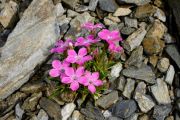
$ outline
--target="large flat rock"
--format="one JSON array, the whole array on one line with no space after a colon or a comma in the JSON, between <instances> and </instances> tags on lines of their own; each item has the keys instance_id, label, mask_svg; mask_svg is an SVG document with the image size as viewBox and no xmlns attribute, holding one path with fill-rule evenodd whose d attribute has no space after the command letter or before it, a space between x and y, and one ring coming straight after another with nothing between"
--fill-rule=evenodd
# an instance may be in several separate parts
<instances>
[{"instance_id":1,"label":"large flat rock","mask_svg":"<svg viewBox=\"0 0 180 120\"><path fill-rule=\"evenodd\" d=\"M2 48L0 60L0 99L4 99L5 98L11 94L25 83L27 82L29 78L34 72L34 68L45 60L49 54L49 47L53 45L55 42L57 38L59 33L58 26L56 26L56 17L54 13L54 6L52 0L33 0L29 7L27 8L22 17L11 34L10 34L4 47Z\"/></svg>"}]
</instances>

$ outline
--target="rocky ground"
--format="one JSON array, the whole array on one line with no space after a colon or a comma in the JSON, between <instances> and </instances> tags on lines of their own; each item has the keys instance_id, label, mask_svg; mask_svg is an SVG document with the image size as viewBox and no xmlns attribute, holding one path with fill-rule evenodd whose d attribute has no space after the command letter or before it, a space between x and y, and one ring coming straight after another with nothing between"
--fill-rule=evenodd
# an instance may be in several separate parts
<instances>
[{"instance_id":1,"label":"rocky ground","mask_svg":"<svg viewBox=\"0 0 180 120\"><path fill-rule=\"evenodd\" d=\"M169 21L166 16L169 16L165 3L160 0L69 0L1 0L0 7L0 54L0 116L0 120L81 120L172 120L180 120L180 69L180 56L177 45L178 41L175 38L174 34L169 33L168 25ZM111 30L120 30L124 41L122 44L124 51L116 57L120 61L112 67L110 71L109 78L111 85L110 89L103 93L96 101L89 99L82 104L82 99L75 99L74 93L61 93L56 97L51 96L54 90L54 83L47 79L48 71L51 66L51 61L55 58L54 54L49 56L49 50L58 38L75 38L81 35L81 24L89 21L102 23Z\"/></svg>"}]
</instances>

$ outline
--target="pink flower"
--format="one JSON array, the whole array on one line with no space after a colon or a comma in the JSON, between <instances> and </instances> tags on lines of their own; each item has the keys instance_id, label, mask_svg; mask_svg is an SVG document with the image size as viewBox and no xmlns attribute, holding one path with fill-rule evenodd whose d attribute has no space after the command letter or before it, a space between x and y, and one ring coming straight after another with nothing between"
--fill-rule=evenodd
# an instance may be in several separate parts
<instances>
[{"instance_id":1,"label":"pink flower","mask_svg":"<svg viewBox=\"0 0 180 120\"><path fill-rule=\"evenodd\" d=\"M75 70L71 67L67 68L66 67L65 72L66 76L63 77L61 81L62 83L66 84L70 84L70 88L72 91L76 91L79 87L79 84L83 84L86 80L87 79L83 76L84 74L84 67L80 67L76 69L78 70Z\"/></svg>"},{"instance_id":2,"label":"pink flower","mask_svg":"<svg viewBox=\"0 0 180 120\"><path fill-rule=\"evenodd\" d=\"M120 35L119 31L115 30L114 31L110 31L106 29L101 30L98 34L98 35L101 39L105 40L109 43L113 42L114 41L122 41L122 39Z\"/></svg>"},{"instance_id":3,"label":"pink flower","mask_svg":"<svg viewBox=\"0 0 180 120\"><path fill-rule=\"evenodd\" d=\"M88 86L88 90L92 93L95 93L96 92L96 88L94 87L99 86L103 85L103 83L100 79L99 81L99 73L98 72L94 72L92 73L88 71L86 71L85 74L86 79L83 81L83 85L86 86Z\"/></svg>"},{"instance_id":4,"label":"pink flower","mask_svg":"<svg viewBox=\"0 0 180 120\"><path fill-rule=\"evenodd\" d=\"M82 48L78 51L78 55L75 51L76 50L68 50L68 57L66 59L67 62L72 63L76 63L80 65L82 65L86 62L93 59L92 58L90 55L87 55L87 49L86 48Z\"/></svg>"},{"instance_id":5,"label":"pink flower","mask_svg":"<svg viewBox=\"0 0 180 120\"><path fill-rule=\"evenodd\" d=\"M95 43L99 41L100 40L96 38L95 40L94 35L88 35L86 38L82 37L77 38L75 45L76 46L84 46L88 47L89 46L93 43Z\"/></svg>"},{"instance_id":6,"label":"pink flower","mask_svg":"<svg viewBox=\"0 0 180 120\"><path fill-rule=\"evenodd\" d=\"M110 43L108 48L109 50L110 51L116 53L120 52L123 48L118 44L120 43L116 43L112 42L113 43Z\"/></svg>"},{"instance_id":7,"label":"pink flower","mask_svg":"<svg viewBox=\"0 0 180 120\"><path fill-rule=\"evenodd\" d=\"M51 53L62 53L66 50L67 50L68 47L73 43L72 40L69 39L64 42L61 40L60 40L55 43L55 47L50 50Z\"/></svg>"},{"instance_id":8,"label":"pink flower","mask_svg":"<svg viewBox=\"0 0 180 120\"><path fill-rule=\"evenodd\" d=\"M52 64L53 70L52 68L49 72L49 75L52 77L64 76L65 72L65 70L68 66L69 68L69 63L65 62L65 60L62 64L59 60L53 60Z\"/></svg>"},{"instance_id":9,"label":"pink flower","mask_svg":"<svg viewBox=\"0 0 180 120\"><path fill-rule=\"evenodd\" d=\"M93 23L89 22L85 23L82 25L82 28L84 28L88 30L93 30L99 28L104 28L104 25L99 23L94 25Z\"/></svg>"}]
</instances>

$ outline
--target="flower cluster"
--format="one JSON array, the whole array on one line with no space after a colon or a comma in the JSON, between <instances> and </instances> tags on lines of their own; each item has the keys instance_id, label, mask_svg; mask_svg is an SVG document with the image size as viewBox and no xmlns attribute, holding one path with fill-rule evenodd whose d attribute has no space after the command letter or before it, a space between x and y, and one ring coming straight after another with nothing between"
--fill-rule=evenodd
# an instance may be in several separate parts
<instances>
[{"instance_id":1,"label":"flower cluster","mask_svg":"<svg viewBox=\"0 0 180 120\"><path fill-rule=\"evenodd\" d=\"M112 31L107 30L109 29L104 29L104 25L100 24L94 24L89 22L82 25L82 28L87 29L90 33L88 36L84 37L83 36L79 37L74 41L69 39L70 40L65 40L65 42L62 40L57 41L54 48L51 49L50 52L53 53L63 54L64 56L63 61L57 60L53 60L52 65L53 68L49 71L49 75L54 78L58 78L59 77L62 84L66 84L69 85L69 86L72 91L76 91L82 86L87 87L87 88L92 94L96 92L96 87L104 85L102 80L100 80L100 72L92 66L88 68L86 64L89 62L96 64L98 64L97 59L96 59L100 53L101 47L103 47L107 45L102 46L98 46L99 43L103 43L108 45L108 49L110 53L115 53L119 52L123 49L122 48L119 44L120 41L122 41L119 31L116 30ZM96 31L99 30L99 32Z\"/></svg>"}]
</instances>

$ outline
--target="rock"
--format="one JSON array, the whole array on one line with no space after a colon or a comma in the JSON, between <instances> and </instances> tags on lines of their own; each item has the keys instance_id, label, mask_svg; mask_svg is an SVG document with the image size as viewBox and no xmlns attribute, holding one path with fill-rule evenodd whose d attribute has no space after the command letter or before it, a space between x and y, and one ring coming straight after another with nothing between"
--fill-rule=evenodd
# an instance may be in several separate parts
<instances>
[{"instance_id":1,"label":"rock","mask_svg":"<svg viewBox=\"0 0 180 120\"><path fill-rule=\"evenodd\" d=\"M80 14L72 10L68 9L67 12L67 17L75 17L79 15L80 15Z\"/></svg>"},{"instance_id":2,"label":"rock","mask_svg":"<svg viewBox=\"0 0 180 120\"><path fill-rule=\"evenodd\" d=\"M92 120L90 119L95 120L104 120L103 114L102 113L100 109L96 107L94 107L89 101L86 106L86 108L81 108L80 112L84 115L89 119Z\"/></svg>"},{"instance_id":3,"label":"rock","mask_svg":"<svg viewBox=\"0 0 180 120\"><path fill-rule=\"evenodd\" d=\"M79 0L62 0L62 1L67 7L71 9L75 9L78 4Z\"/></svg>"},{"instance_id":4,"label":"rock","mask_svg":"<svg viewBox=\"0 0 180 120\"><path fill-rule=\"evenodd\" d=\"M0 117L2 112L3 113L8 107L8 105L7 101L0 100Z\"/></svg>"},{"instance_id":5,"label":"rock","mask_svg":"<svg viewBox=\"0 0 180 120\"><path fill-rule=\"evenodd\" d=\"M120 30L124 27L124 23L123 22L118 24L113 24L109 26L109 30L112 30L110 31L115 30Z\"/></svg>"},{"instance_id":6,"label":"rock","mask_svg":"<svg viewBox=\"0 0 180 120\"><path fill-rule=\"evenodd\" d=\"M135 28L139 27L138 26L137 27L138 23L137 19L129 18L130 17L126 17L124 18L125 24L126 26Z\"/></svg>"},{"instance_id":7,"label":"rock","mask_svg":"<svg viewBox=\"0 0 180 120\"><path fill-rule=\"evenodd\" d=\"M65 102L73 102L74 98L75 100L76 94L74 92L70 92L66 91L68 92L64 92L60 94L60 98Z\"/></svg>"},{"instance_id":8,"label":"rock","mask_svg":"<svg viewBox=\"0 0 180 120\"><path fill-rule=\"evenodd\" d=\"M158 78L157 80L157 84L156 84L152 86L151 85L151 90L153 95L159 104L167 104L171 103L171 102L168 89L167 86L167 85L164 81L163 79Z\"/></svg>"},{"instance_id":9,"label":"rock","mask_svg":"<svg viewBox=\"0 0 180 120\"><path fill-rule=\"evenodd\" d=\"M138 115L139 114L135 113L133 114L129 117L124 120L138 120Z\"/></svg>"},{"instance_id":10,"label":"rock","mask_svg":"<svg viewBox=\"0 0 180 120\"><path fill-rule=\"evenodd\" d=\"M79 111L75 110L72 115L72 120L84 120L84 117Z\"/></svg>"},{"instance_id":11,"label":"rock","mask_svg":"<svg viewBox=\"0 0 180 120\"><path fill-rule=\"evenodd\" d=\"M149 55L151 55L155 54L155 55L163 51L163 49L165 46L165 45L164 41L163 41L156 37L147 37L143 40L143 44L142 42L144 49L145 53Z\"/></svg>"},{"instance_id":12,"label":"rock","mask_svg":"<svg viewBox=\"0 0 180 120\"><path fill-rule=\"evenodd\" d=\"M169 59L167 58L163 58L161 59L160 59L157 65L157 67L160 71L161 72L166 72L168 70L170 63Z\"/></svg>"},{"instance_id":13,"label":"rock","mask_svg":"<svg viewBox=\"0 0 180 120\"><path fill-rule=\"evenodd\" d=\"M122 118L127 118L131 116L136 110L137 108L136 104L134 100L124 100L117 102L112 109L112 114L115 116Z\"/></svg>"},{"instance_id":14,"label":"rock","mask_svg":"<svg viewBox=\"0 0 180 120\"><path fill-rule=\"evenodd\" d=\"M19 102L15 107L16 120L21 120L24 113L24 110L20 107Z\"/></svg>"},{"instance_id":15,"label":"rock","mask_svg":"<svg viewBox=\"0 0 180 120\"><path fill-rule=\"evenodd\" d=\"M122 71L123 75L127 77L138 79L143 80L148 83L155 83L155 75L151 68L152 67L147 66L149 65L142 64L140 68L132 67L134 66L125 69Z\"/></svg>"},{"instance_id":16,"label":"rock","mask_svg":"<svg viewBox=\"0 0 180 120\"><path fill-rule=\"evenodd\" d=\"M107 18L111 20L116 23L120 23L122 21L118 18L120 17L116 17L111 14L113 13L109 13Z\"/></svg>"},{"instance_id":17,"label":"rock","mask_svg":"<svg viewBox=\"0 0 180 120\"><path fill-rule=\"evenodd\" d=\"M131 55L130 56L125 63L125 67L132 66L140 67L142 63L143 57L143 48L144 47L140 46L139 47L132 51Z\"/></svg>"},{"instance_id":18,"label":"rock","mask_svg":"<svg viewBox=\"0 0 180 120\"><path fill-rule=\"evenodd\" d=\"M165 81L170 85L172 85L175 73L175 70L173 66L171 65L170 65L167 71L166 78L165 76Z\"/></svg>"},{"instance_id":19,"label":"rock","mask_svg":"<svg viewBox=\"0 0 180 120\"><path fill-rule=\"evenodd\" d=\"M165 119L168 120L174 120L174 116L169 116Z\"/></svg>"},{"instance_id":20,"label":"rock","mask_svg":"<svg viewBox=\"0 0 180 120\"><path fill-rule=\"evenodd\" d=\"M166 16L164 12L165 11L160 10L162 9L156 8L156 12L154 13L154 17L155 17L162 21L162 22L166 22Z\"/></svg>"},{"instance_id":21,"label":"rock","mask_svg":"<svg viewBox=\"0 0 180 120\"><path fill-rule=\"evenodd\" d=\"M33 83L28 83L21 87L20 91L28 94L31 93L36 93L44 90L46 89L44 89L46 85L45 84L44 82L31 82Z\"/></svg>"},{"instance_id":22,"label":"rock","mask_svg":"<svg viewBox=\"0 0 180 120\"><path fill-rule=\"evenodd\" d=\"M33 94L25 100L22 106L23 109L27 111L34 111L36 108L39 100L42 96L42 92L38 92L40 93L35 93Z\"/></svg>"},{"instance_id":23,"label":"rock","mask_svg":"<svg viewBox=\"0 0 180 120\"><path fill-rule=\"evenodd\" d=\"M74 103L69 103L67 104L63 107L61 111L62 119L62 120L66 120L70 117L74 110L76 106Z\"/></svg>"},{"instance_id":24,"label":"rock","mask_svg":"<svg viewBox=\"0 0 180 120\"><path fill-rule=\"evenodd\" d=\"M4 116L0 117L0 120L16 120L16 119L14 119L15 117L12 117L13 114L14 112L13 110L4 115ZM9 119L9 118L11 118ZM12 119L13 118L13 119Z\"/></svg>"},{"instance_id":25,"label":"rock","mask_svg":"<svg viewBox=\"0 0 180 120\"><path fill-rule=\"evenodd\" d=\"M180 70L180 54L178 50L175 45L168 45L165 50L166 50L167 54L172 58Z\"/></svg>"},{"instance_id":26,"label":"rock","mask_svg":"<svg viewBox=\"0 0 180 120\"><path fill-rule=\"evenodd\" d=\"M143 18L151 16L156 12L156 8L152 5L151 4L148 4L144 5L137 7L136 11L134 15L136 18Z\"/></svg>"},{"instance_id":27,"label":"rock","mask_svg":"<svg viewBox=\"0 0 180 120\"><path fill-rule=\"evenodd\" d=\"M56 103L44 97L42 98L41 98L39 103L41 108L45 110L49 116L55 120L58 120L62 118L61 115L61 110L60 106Z\"/></svg>"},{"instance_id":28,"label":"rock","mask_svg":"<svg viewBox=\"0 0 180 120\"><path fill-rule=\"evenodd\" d=\"M150 120L149 116L147 114L143 114L145 115L140 116L139 119L140 120Z\"/></svg>"},{"instance_id":29,"label":"rock","mask_svg":"<svg viewBox=\"0 0 180 120\"><path fill-rule=\"evenodd\" d=\"M118 92L117 91L113 91L107 95L105 95L101 97L96 101L96 105L100 106L101 108L106 109L108 108L115 103L118 99Z\"/></svg>"},{"instance_id":30,"label":"rock","mask_svg":"<svg viewBox=\"0 0 180 120\"><path fill-rule=\"evenodd\" d=\"M118 80L118 84L117 82L118 86L117 84L117 89L121 91L124 91L124 87L126 83L126 78L125 80L124 76L120 76Z\"/></svg>"},{"instance_id":31,"label":"rock","mask_svg":"<svg viewBox=\"0 0 180 120\"><path fill-rule=\"evenodd\" d=\"M121 62L119 62L117 63L111 67L110 77L112 81L113 80L117 79L120 75L121 69L122 71L122 66Z\"/></svg>"},{"instance_id":32,"label":"rock","mask_svg":"<svg viewBox=\"0 0 180 120\"><path fill-rule=\"evenodd\" d=\"M135 95L135 99L137 102L140 109L143 113L146 113L152 109L155 105L155 104L150 96L148 95L143 94L139 92L136 92Z\"/></svg>"},{"instance_id":33,"label":"rock","mask_svg":"<svg viewBox=\"0 0 180 120\"><path fill-rule=\"evenodd\" d=\"M117 0L118 3L126 2L125 3L135 4L139 6L144 5L150 2L152 0Z\"/></svg>"},{"instance_id":34,"label":"rock","mask_svg":"<svg viewBox=\"0 0 180 120\"><path fill-rule=\"evenodd\" d=\"M6 99L6 100L8 104L8 106L13 105L14 105L19 101L21 101L27 97L28 96L24 93L20 92L15 92L17 93L13 94Z\"/></svg>"},{"instance_id":35,"label":"rock","mask_svg":"<svg viewBox=\"0 0 180 120\"><path fill-rule=\"evenodd\" d=\"M128 98L130 99L133 91L134 91L135 83L136 82L132 79L128 78L127 81L127 82L124 88L123 95Z\"/></svg>"},{"instance_id":36,"label":"rock","mask_svg":"<svg viewBox=\"0 0 180 120\"><path fill-rule=\"evenodd\" d=\"M75 11L78 12L83 12L88 11L89 7L88 9L88 6L82 5L77 5L79 6L75 8Z\"/></svg>"},{"instance_id":37,"label":"rock","mask_svg":"<svg viewBox=\"0 0 180 120\"><path fill-rule=\"evenodd\" d=\"M2 27L6 28L10 26L14 23L17 16L16 16L18 9L18 4L17 3L13 1L9 1L9 3L5 3L4 6L0 12L0 23L4 26Z\"/></svg>"},{"instance_id":38,"label":"rock","mask_svg":"<svg viewBox=\"0 0 180 120\"><path fill-rule=\"evenodd\" d=\"M20 87L29 80L29 78L34 72L34 68L38 65L45 61L49 54L49 47L53 45L56 41L56 40L59 35L59 30L57 25L56 27L55 20L56 16L53 14L54 8L53 2L50 0L33 0L29 6L24 13L21 19L16 26L12 33L9 35L6 43L2 49L0 61L0 90L1 88L0 95L0 99L4 99Z\"/></svg>"},{"instance_id":39,"label":"rock","mask_svg":"<svg viewBox=\"0 0 180 120\"><path fill-rule=\"evenodd\" d=\"M117 25L118 24L109 19L105 17L104 20L104 24L107 26L113 25Z\"/></svg>"},{"instance_id":40,"label":"rock","mask_svg":"<svg viewBox=\"0 0 180 120\"><path fill-rule=\"evenodd\" d=\"M170 35L169 33L165 33L163 37L163 38L166 44L167 43L175 43L175 38Z\"/></svg>"},{"instance_id":41,"label":"rock","mask_svg":"<svg viewBox=\"0 0 180 120\"><path fill-rule=\"evenodd\" d=\"M111 116L113 117L110 117L106 120L124 120L122 119L117 117Z\"/></svg>"},{"instance_id":42,"label":"rock","mask_svg":"<svg viewBox=\"0 0 180 120\"><path fill-rule=\"evenodd\" d=\"M95 11L96 8L99 0L90 0L89 5L88 7L90 11Z\"/></svg>"},{"instance_id":43,"label":"rock","mask_svg":"<svg viewBox=\"0 0 180 120\"><path fill-rule=\"evenodd\" d=\"M109 12L115 12L115 11L118 7L118 5L115 0L99 0L99 7L103 10Z\"/></svg>"},{"instance_id":44,"label":"rock","mask_svg":"<svg viewBox=\"0 0 180 120\"><path fill-rule=\"evenodd\" d=\"M37 116L37 120L49 120L49 118L46 112L42 109L41 108Z\"/></svg>"},{"instance_id":45,"label":"rock","mask_svg":"<svg viewBox=\"0 0 180 120\"><path fill-rule=\"evenodd\" d=\"M136 31L134 32L124 41L123 46L125 50L130 51L134 50L136 48L140 45L143 40L145 35L146 35L146 30L142 27L140 28Z\"/></svg>"},{"instance_id":46,"label":"rock","mask_svg":"<svg viewBox=\"0 0 180 120\"><path fill-rule=\"evenodd\" d=\"M107 111L104 111L103 116L106 118L108 118L112 116L112 114L109 110L105 110Z\"/></svg>"},{"instance_id":47,"label":"rock","mask_svg":"<svg viewBox=\"0 0 180 120\"><path fill-rule=\"evenodd\" d=\"M152 26L149 30L146 35L146 37L149 37L156 38L156 37L160 39L162 38L164 34L167 30L166 26L161 22L159 20L155 20L153 24L152 25Z\"/></svg>"},{"instance_id":48,"label":"rock","mask_svg":"<svg viewBox=\"0 0 180 120\"><path fill-rule=\"evenodd\" d=\"M55 7L55 12L56 16L62 16L65 11L61 3L57 3Z\"/></svg>"},{"instance_id":49,"label":"rock","mask_svg":"<svg viewBox=\"0 0 180 120\"><path fill-rule=\"evenodd\" d=\"M116 16L125 16L129 15L132 11L129 7L119 7L114 13L113 15Z\"/></svg>"},{"instance_id":50,"label":"rock","mask_svg":"<svg viewBox=\"0 0 180 120\"><path fill-rule=\"evenodd\" d=\"M159 0L155 0L154 3L157 7L162 8L164 5L163 1Z\"/></svg>"},{"instance_id":51,"label":"rock","mask_svg":"<svg viewBox=\"0 0 180 120\"><path fill-rule=\"evenodd\" d=\"M164 120L167 115L168 117L168 115L171 111L172 110L172 106L170 105L158 105L154 107L153 115L153 119L154 118L157 120Z\"/></svg>"},{"instance_id":52,"label":"rock","mask_svg":"<svg viewBox=\"0 0 180 120\"><path fill-rule=\"evenodd\" d=\"M149 61L151 65L155 68L157 64L158 60L158 56L154 55L153 55L149 57Z\"/></svg>"},{"instance_id":53,"label":"rock","mask_svg":"<svg viewBox=\"0 0 180 120\"><path fill-rule=\"evenodd\" d=\"M133 33L136 29L131 27L124 27L121 29L121 33L125 35L129 35Z\"/></svg>"}]
</instances>

